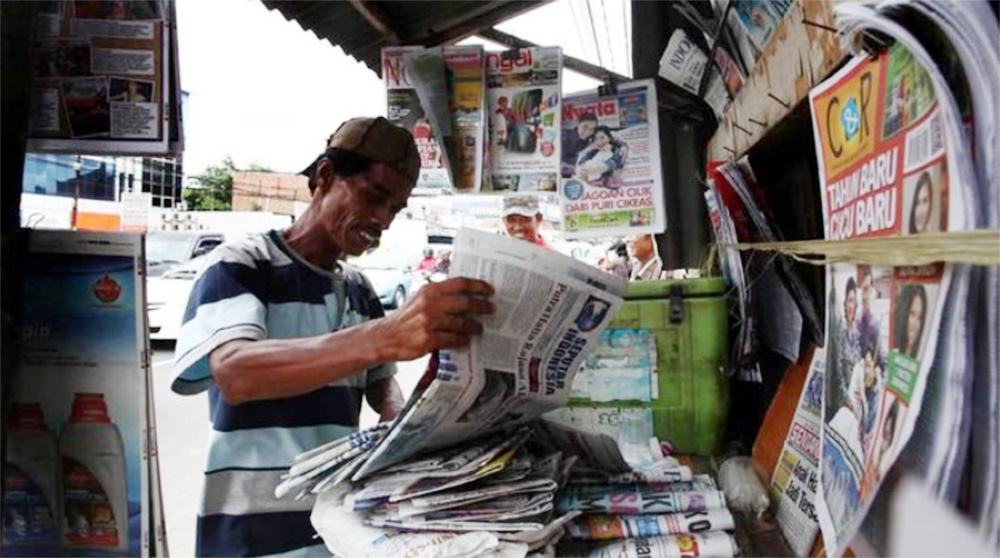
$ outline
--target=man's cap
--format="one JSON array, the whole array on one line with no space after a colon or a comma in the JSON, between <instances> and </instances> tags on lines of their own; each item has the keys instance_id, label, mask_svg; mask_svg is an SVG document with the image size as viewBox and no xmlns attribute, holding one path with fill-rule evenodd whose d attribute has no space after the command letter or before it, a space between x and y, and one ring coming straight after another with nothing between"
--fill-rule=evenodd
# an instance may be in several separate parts
<instances>
[{"instance_id":1,"label":"man's cap","mask_svg":"<svg viewBox=\"0 0 1000 558\"><path fill-rule=\"evenodd\" d=\"M529 195L512 195L504 197L503 204L502 217L505 218L511 215L519 215L527 217L534 217L541 212L538 197Z\"/></svg>"},{"instance_id":2,"label":"man's cap","mask_svg":"<svg viewBox=\"0 0 1000 558\"><path fill-rule=\"evenodd\" d=\"M328 139L326 150L339 149L363 156L375 163L382 163L404 174L410 182L415 184L419 176L420 160L413 136L405 129L393 124L383 117L360 117L345 121ZM312 177L319 162L326 154L325 152L300 174Z\"/></svg>"}]
</instances>

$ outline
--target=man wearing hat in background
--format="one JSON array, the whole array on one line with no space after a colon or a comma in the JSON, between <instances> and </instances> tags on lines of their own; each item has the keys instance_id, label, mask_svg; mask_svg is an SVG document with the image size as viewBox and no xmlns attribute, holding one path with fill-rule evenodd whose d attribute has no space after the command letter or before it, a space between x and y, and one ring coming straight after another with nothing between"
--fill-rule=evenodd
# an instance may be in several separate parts
<instances>
[{"instance_id":1,"label":"man wearing hat in background","mask_svg":"<svg viewBox=\"0 0 1000 558\"><path fill-rule=\"evenodd\" d=\"M419 157L411 134L381 118L358 118L345 122L329 139L326 151L305 171L313 197L309 208L290 228L224 244L211 253L194 285L176 348L174 391L187 395L208 390L212 426L195 552L200 556L217 555L232 556L282 554L327 555L321 540L316 539L309 519L313 498L275 500L274 488L297 454L356 430L363 395L384 421L396 417L404 402L394 379L395 362L415 359L437 349L463 346L483 329L476 316L492 312L491 287L484 282L458 278L425 286L402 308L386 318L369 282L359 271L341 261L347 255L359 255L373 245L406 203L419 173Z\"/></svg>"},{"instance_id":2,"label":"man wearing hat in background","mask_svg":"<svg viewBox=\"0 0 1000 558\"><path fill-rule=\"evenodd\" d=\"M533 195L511 195L504 198L502 216L508 236L528 241L551 250L556 250L538 233L543 217L540 209L538 197Z\"/></svg>"}]
</instances>

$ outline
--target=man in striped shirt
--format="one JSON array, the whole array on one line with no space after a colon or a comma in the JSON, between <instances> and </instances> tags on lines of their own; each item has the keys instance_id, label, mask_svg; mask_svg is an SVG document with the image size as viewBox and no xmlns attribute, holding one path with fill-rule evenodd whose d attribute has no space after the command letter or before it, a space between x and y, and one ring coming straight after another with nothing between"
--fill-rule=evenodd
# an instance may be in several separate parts
<instances>
[{"instance_id":1,"label":"man in striped shirt","mask_svg":"<svg viewBox=\"0 0 1000 558\"><path fill-rule=\"evenodd\" d=\"M274 486L298 453L356 430L363 395L384 421L396 417L404 402L393 377L396 361L412 360L439 348L463 346L483 329L476 316L492 312L491 287L480 281L456 278L424 287L409 303L387 318L367 278L340 259L369 249L405 205L419 173L419 157L411 134L381 118L357 118L344 123L329 139L326 151L307 170L313 197L309 208L291 228L225 244L212 252L192 291L176 349L174 391L186 395L208 390L212 427L198 527L196 553L200 556L314 556L329 555L309 523L312 500L274 499Z\"/></svg>"}]
</instances>

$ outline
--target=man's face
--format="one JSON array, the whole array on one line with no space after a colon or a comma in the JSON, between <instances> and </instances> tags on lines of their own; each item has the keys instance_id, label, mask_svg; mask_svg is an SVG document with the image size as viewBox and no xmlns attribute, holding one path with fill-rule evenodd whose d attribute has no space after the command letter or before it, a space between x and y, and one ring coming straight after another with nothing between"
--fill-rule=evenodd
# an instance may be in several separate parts
<instances>
[{"instance_id":1,"label":"man's face","mask_svg":"<svg viewBox=\"0 0 1000 558\"><path fill-rule=\"evenodd\" d=\"M359 255L372 246L378 239L382 231L388 228L397 212L405 208L412 186L405 175L381 163L374 163L368 171L345 178L336 175L332 163L324 159L317 168L318 184L314 196L322 196L313 203L318 203L320 221L327 232L330 241L346 254Z\"/></svg>"},{"instance_id":2,"label":"man's face","mask_svg":"<svg viewBox=\"0 0 1000 558\"><path fill-rule=\"evenodd\" d=\"M596 122L589 120L583 120L578 125L578 133L580 138L586 140L592 137L596 128Z\"/></svg>"},{"instance_id":3,"label":"man's face","mask_svg":"<svg viewBox=\"0 0 1000 558\"><path fill-rule=\"evenodd\" d=\"M650 235L636 235L626 238L626 245L631 256L644 261L649 259L651 257L653 250L652 240Z\"/></svg>"},{"instance_id":4,"label":"man's face","mask_svg":"<svg viewBox=\"0 0 1000 558\"><path fill-rule=\"evenodd\" d=\"M529 217L515 214L504 217L504 222L509 236L532 242L537 242L538 234L538 230L541 220L541 215L537 213L535 217Z\"/></svg>"}]
</instances>

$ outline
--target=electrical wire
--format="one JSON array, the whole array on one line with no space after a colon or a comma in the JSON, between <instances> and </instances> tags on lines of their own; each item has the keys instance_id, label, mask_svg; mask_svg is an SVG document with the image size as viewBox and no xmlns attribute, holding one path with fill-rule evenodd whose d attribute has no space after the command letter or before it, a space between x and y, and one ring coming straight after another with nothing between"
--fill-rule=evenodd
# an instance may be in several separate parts
<instances>
[{"instance_id":1,"label":"electrical wire","mask_svg":"<svg viewBox=\"0 0 1000 558\"><path fill-rule=\"evenodd\" d=\"M630 0L621 0L622 10L622 20L625 44L626 45L625 49L627 60L628 76L633 77L633 63L631 50L632 42L632 38L629 32L629 28L630 24L628 10L630 4Z\"/></svg>"},{"instance_id":2,"label":"electrical wire","mask_svg":"<svg viewBox=\"0 0 1000 558\"><path fill-rule=\"evenodd\" d=\"M574 27L578 36L578 39L585 59L590 57L587 46L589 46L584 40L581 26L579 25L575 7L576 3L571 0L567 0L567 3L570 9L572 18L574 23Z\"/></svg>"},{"instance_id":3,"label":"electrical wire","mask_svg":"<svg viewBox=\"0 0 1000 558\"><path fill-rule=\"evenodd\" d=\"M591 29L594 40L594 42L597 52L599 65L603 68L604 67L603 60L599 46L599 42L597 38L596 26L594 21L593 14L590 4L590 0L586 0L587 10Z\"/></svg>"},{"instance_id":4,"label":"electrical wire","mask_svg":"<svg viewBox=\"0 0 1000 558\"><path fill-rule=\"evenodd\" d=\"M607 12L605 4L605 0L600 0L603 23L604 23L606 38L606 42L608 46L611 65L611 70L617 71L616 59L614 54L614 50L612 46L608 23Z\"/></svg>"}]
</instances>

